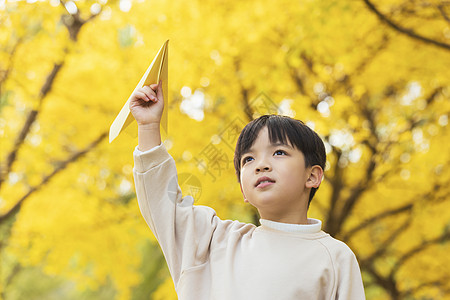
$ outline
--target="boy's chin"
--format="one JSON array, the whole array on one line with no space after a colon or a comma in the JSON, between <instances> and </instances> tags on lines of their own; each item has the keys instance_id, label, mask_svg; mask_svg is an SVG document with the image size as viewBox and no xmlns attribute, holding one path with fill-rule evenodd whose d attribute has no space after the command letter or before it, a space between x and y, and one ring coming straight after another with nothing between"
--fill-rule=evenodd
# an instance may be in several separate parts
<instances>
[{"instance_id":1,"label":"boy's chin","mask_svg":"<svg viewBox=\"0 0 450 300\"><path fill-rule=\"evenodd\" d=\"M264 198L252 199L248 199L246 200L247 202L248 203L254 207L259 210L262 209L262 210L266 209L270 209L270 207L273 207L277 205L278 201L278 199L270 197L262 197Z\"/></svg>"}]
</instances>

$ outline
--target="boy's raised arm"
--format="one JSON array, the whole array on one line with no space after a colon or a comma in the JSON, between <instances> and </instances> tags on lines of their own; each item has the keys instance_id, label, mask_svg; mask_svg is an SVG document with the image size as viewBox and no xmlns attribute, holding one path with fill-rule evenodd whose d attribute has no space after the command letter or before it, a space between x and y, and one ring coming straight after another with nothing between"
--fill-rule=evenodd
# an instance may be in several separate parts
<instances>
[{"instance_id":1,"label":"boy's raised arm","mask_svg":"<svg viewBox=\"0 0 450 300\"><path fill-rule=\"evenodd\" d=\"M160 244L176 287L183 271L202 265L208 258L213 233L217 227L219 220L212 209L205 207L193 207L193 198L189 196L183 197L178 182L175 162L161 142L160 123L164 106L164 102L161 82L158 84L154 84L137 89L130 100L130 110L138 124L138 149L134 153L135 166L133 171L134 175L137 199L140 210L146 222ZM195 288L195 285L187 284L191 288Z\"/></svg>"}]
</instances>

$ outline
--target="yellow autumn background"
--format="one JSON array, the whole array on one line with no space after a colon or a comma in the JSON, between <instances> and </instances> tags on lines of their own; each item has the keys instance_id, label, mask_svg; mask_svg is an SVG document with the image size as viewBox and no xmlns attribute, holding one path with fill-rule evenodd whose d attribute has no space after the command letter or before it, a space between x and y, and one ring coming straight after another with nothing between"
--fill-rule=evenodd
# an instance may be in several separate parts
<instances>
[{"instance_id":1,"label":"yellow autumn background","mask_svg":"<svg viewBox=\"0 0 450 300\"><path fill-rule=\"evenodd\" d=\"M279 113L301 119L320 134L326 144L328 161L323 183L311 205L309 216L323 221L325 231L348 244L356 254L361 267L367 299L450 299L450 128L448 121L450 110L450 1L366 0L314 0L184 1L180 0L60 1L0 1L0 299L176 299L173 285L159 247L140 214L134 193L132 152L138 142L132 126L109 145L107 139L109 127L164 41L169 39L169 124L165 144L176 161L183 191L194 195L197 203L212 206L220 217L252 222L259 220L255 210L243 203L232 164L234 141L241 126L262 113Z\"/></svg>"}]
</instances>

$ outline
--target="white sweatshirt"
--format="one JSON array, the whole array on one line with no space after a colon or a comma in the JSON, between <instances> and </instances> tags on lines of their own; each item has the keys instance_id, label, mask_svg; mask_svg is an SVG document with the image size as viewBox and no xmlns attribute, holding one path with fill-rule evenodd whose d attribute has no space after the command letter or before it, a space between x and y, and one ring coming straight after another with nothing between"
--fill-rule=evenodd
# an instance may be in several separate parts
<instances>
[{"instance_id":1,"label":"white sweatshirt","mask_svg":"<svg viewBox=\"0 0 450 300\"><path fill-rule=\"evenodd\" d=\"M169 154L163 144L143 153L135 149L134 158L135 162L134 175L138 202L142 215L158 240L167 262L179 299L184 300L205 300L209 299L240 300L327 299L365 299L360 270L354 254L344 243L337 240L321 230L321 221L309 219L309 225L284 224L261 219L261 226L228 220L220 220L213 209L203 206L194 206L192 196L183 197L177 181L175 162Z\"/></svg>"}]
</instances>

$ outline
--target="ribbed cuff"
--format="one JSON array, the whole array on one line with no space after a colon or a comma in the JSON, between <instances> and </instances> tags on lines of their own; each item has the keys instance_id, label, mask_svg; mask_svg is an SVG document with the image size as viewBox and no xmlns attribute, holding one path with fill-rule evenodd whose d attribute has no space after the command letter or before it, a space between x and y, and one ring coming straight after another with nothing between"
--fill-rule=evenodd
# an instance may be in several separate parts
<instances>
[{"instance_id":1,"label":"ribbed cuff","mask_svg":"<svg viewBox=\"0 0 450 300\"><path fill-rule=\"evenodd\" d=\"M148 150L144 151L139 150L138 146L137 145L134 151L134 154L138 154L139 155L148 153L154 150L158 147L160 147L162 143L161 144L152 148Z\"/></svg>"},{"instance_id":2,"label":"ribbed cuff","mask_svg":"<svg viewBox=\"0 0 450 300\"><path fill-rule=\"evenodd\" d=\"M146 151L140 151L136 145L136 147L133 153L134 161L134 170L139 173L143 173L158 165L159 165L169 158L170 156L165 147L163 143Z\"/></svg>"}]
</instances>

